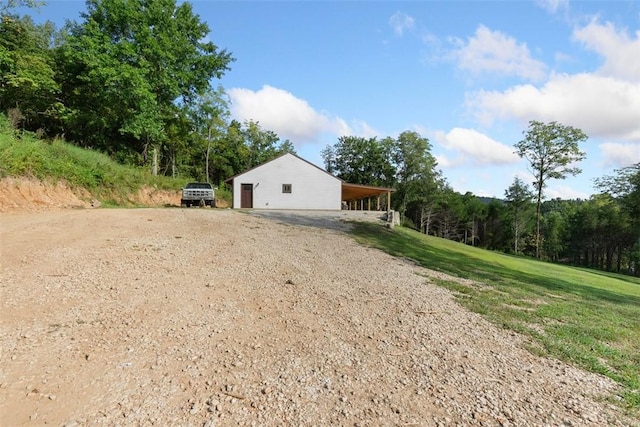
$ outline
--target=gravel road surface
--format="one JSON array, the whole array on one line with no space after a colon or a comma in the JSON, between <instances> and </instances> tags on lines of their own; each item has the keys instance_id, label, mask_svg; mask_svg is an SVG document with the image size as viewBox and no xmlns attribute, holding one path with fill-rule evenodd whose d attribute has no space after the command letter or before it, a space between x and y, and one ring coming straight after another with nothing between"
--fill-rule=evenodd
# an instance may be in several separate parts
<instances>
[{"instance_id":1,"label":"gravel road surface","mask_svg":"<svg viewBox=\"0 0 640 427\"><path fill-rule=\"evenodd\" d=\"M174 209L84 209L0 214L1 273L0 280L0 426L328 426L625 426L639 423L625 417L605 399L616 393L616 385L608 379L527 352L525 338L498 328L458 305L448 291L429 283L435 273L358 244L343 231L342 212L317 218L280 212L254 214L228 210Z\"/></svg>"}]
</instances>

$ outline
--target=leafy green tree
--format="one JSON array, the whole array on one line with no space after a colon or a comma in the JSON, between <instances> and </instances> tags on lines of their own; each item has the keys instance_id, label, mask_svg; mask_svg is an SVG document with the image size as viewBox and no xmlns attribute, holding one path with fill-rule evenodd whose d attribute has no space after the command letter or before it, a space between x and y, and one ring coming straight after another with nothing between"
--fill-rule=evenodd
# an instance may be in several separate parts
<instances>
[{"instance_id":1,"label":"leafy green tree","mask_svg":"<svg viewBox=\"0 0 640 427\"><path fill-rule=\"evenodd\" d=\"M6 14L11 13L12 10L21 7L25 7L37 9L46 3L44 1L32 0L4 0L0 5L0 14Z\"/></svg>"},{"instance_id":2,"label":"leafy green tree","mask_svg":"<svg viewBox=\"0 0 640 427\"><path fill-rule=\"evenodd\" d=\"M387 140L379 141L375 138L368 138L352 136L342 136L334 146L325 148L322 153L325 163L326 170L347 182L356 184L386 186L392 183L393 177L393 168L390 162L390 148Z\"/></svg>"},{"instance_id":3,"label":"leafy green tree","mask_svg":"<svg viewBox=\"0 0 640 427\"><path fill-rule=\"evenodd\" d=\"M328 145L320 151L321 157L322 157L325 169L329 174L334 174L336 166L336 161L334 149L332 145Z\"/></svg>"},{"instance_id":4,"label":"leafy green tree","mask_svg":"<svg viewBox=\"0 0 640 427\"><path fill-rule=\"evenodd\" d=\"M55 26L50 22L40 25L35 25L29 16L20 17L3 13L0 17L0 111L12 110L14 126L20 125L25 129L33 131L40 130L45 133L53 131L53 123L62 112L63 106L57 99L61 87L55 79L54 62L51 53L52 44L56 33Z\"/></svg>"},{"instance_id":5,"label":"leafy green tree","mask_svg":"<svg viewBox=\"0 0 640 427\"><path fill-rule=\"evenodd\" d=\"M284 139L286 140L280 142L278 149L278 150L280 154L289 153L296 155L296 151L295 147L291 141L287 139Z\"/></svg>"},{"instance_id":6,"label":"leafy green tree","mask_svg":"<svg viewBox=\"0 0 640 427\"><path fill-rule=\"evenodd\" d=\"M200 179L204 167L198 156L201 148L198 144L199 140L195 140L193 133L193 123L189 113L183 105L182 111L173 117L166 120L163 130L164 136L161 142L155 143L152 149L152 173L172 176L185 175Z\"/></svg>"},{"instance_id":7,"label":"leafy green tree","mask_svg":"<svg viewBox=\"0 0 640 427\"><path fill-rule=\"evenodd\" d=\"M248 149L249 156L246 165L246 169L254 167L270 160L286 152L296 153L290 141L285 141L281 142L279 137L275 132L264 129L256 121L250 120L245 122L241 132L244 138L245 143Z\"/></svg>"},{"instance_id":8,"label":"leafy green tree","mask_svg":"<svg viewBox=\"0 0 640 427\"><path fill-rule=\"evenodd\" d=\"M619 258L620 262L625 255L628 259L628 270L637 275L640 275L640 162L630 166L616 169L614 175L606 176L595 180L596 188L607 193L616 199L621 206L622 211L628 218L628 234L624 241Z\"/></svg>"},{"instance_id":9,"label":"leafy green tree","mask_svg":"<svg viewBox=\"0 0 640 427\"><path fill-rule=\"evenodd\" d=\"M493 250L509 251L512 246L511 237L509 231L509 223L507 207L501 200L495 199L491 199L487 206L487 214L484 225L484 240L483 247Z\"/></svg>"},{"instance_id":10,"label":"leafy green tree","mask_svg":"<svg viewBox=\"0 0 640 427\"><path fill-rule=\"evenodd\" d=\"M369 153L371 146L371 142L375 143L375 140L367 140L366 138L351 136L342 136L334 146L331 154L333 157L333 164L329 163L325 165L328 169L332 169L336 176L347 182L358 184L364 184L370 182L373 176L369 176L367 170L370 172L372 168L372 162L369 161Z\"/></svg>"},{"instance_id":11,"label":"leafy green tree","mask_svg":"<svg viewBox=\"0 0 640 427\"><path fill-rule=\"evenodd\" d=\"M560 254L563 252L564 248L563 232L566 228L565 219L559 211L552 211L543 215L542 220L543 250L545 255L549 260L557 262L560 258Z\"/></svg>"},{"instance_id":12,"label":"leafy green tree","mask_svg":"<svg viewBox=\"0 0 640 427\"><path fill-rule=\"evenodd\" d=\"M534 196L525 183L520 178L516 177L510 187L505 192L506 201L512 216L513 236L513 249L515 254L519 254L519 241L528 221L528 212Z\"/></svg>"},{"instance_id":13,"label":"leafy green tree","mask_svg":"<svg viewBox=\"0 0 640 427\"><path fill-rule=\"evenodd\" d=\"M622 213L618 202L608 194L599 194L592 197L580 205L578 212L579 221L574 222L575 229L571 231L581 238L577 243L584 254L581 264L591 267L611 271L621 240L628 228L627 219Z\"/></svg>"},{"instance_id":14,"label":"leafy green tree","mask_svg":"<svg viewBox=\"0 0 640 427\"><path fill-rule=\"evenodd\" d=\"M440 187L444 188L446 184L442 183L436 190L422 192L417 198L408 203L405 213L405 217L411 218L416 228L426 234L431 234L436 235L435 227L437 224L438 216L444 195Z\"/></svg>"},{"instance_id":15,"label":"leafy green tree","mask_svg":"<svg viewBox=\"0 0 640 427\"><path fill-rule=\"evenodd\" d=\"M229 108L229 99L222 87L218 86L217 90L210 90L198 98L190 115L195 130L194 137L199 143L200 149L204 154L204 175L209 183L213 178L213 182L220 183L223 179L220 173L222 169L217 166L223 164L222 154L220 148L225 137L230 115Z\"/></svg>"},{"instance_id":16,"label":"leafy green tree","mask_svg":"<svg viewBox=\"0 0 640 427\"><path fill-rule=\"evenodd\" d=\"M588 266L593 258L592 253L595 246L595 240L594 238L597 227L597 211L593 203L586 201L581 201L573 207L569 213L567 224L567 242L570 250L569 254L573 264Z\"/></svg>"},{"instance_id":17,"label":"leafy green tree","mask_svg":"<svg viewBox=\"0 0 640 427\"><path fill-rule=\"evenodd\" d=\"M480 244L482 240L482 225L487 217L488 213L488 209L487 205L471 192L467 192L462 197L462 201L464 205L463 217L462 219L465 227L464 230L464 243L472 246L476 246Z\"/></svg>"},{"instance_id":18,"label":"leafy green tree","mask_svg":"<svg viewBox=\"0 0 640 427\"><path fill-rule=\"evenodd\" d=\"M444 181L436 168L437 162L430 152L431 146L428 140L415 132L405 131L396 139L389 137L382 139L347 136L340 137L337 143L322 150L322 155L326 170L347 182L357 184L395 187L396 191L393 199L394 207L426 232L430 229L436 206L435 202L437 193L444 187Z\"/></svg>"},{"instance_id":19,"label":"leafy green tree","mask_svg":"<svg viewBox=\"0 0 640 427\"><path fill-rule=\"evenodd\" d=\"M436 170L437 162L431 153L431 145L428 139L421 136L416 132L410 131L405 131L398 136L392 149L392 157L396 172L396 202L399 212L404 214L409 203L423 197L427 197L437 191L441 182L440 172Z\"/></svg>"},{"instance_id":20,"label":"leafy green tree","mask_svg":"<svg viewBox=\"0 0 640 427\"><path fill-rule=\"evenodd\" d=\"M534 185L536 196L536 257L540 258L540 240L541 234L540 226L541 214L540 210L543 196L543 191L550 179L564 179L569 175L577 175L582 171L574 165L585 158L585 153L579 150L579 143L588 139L587 135L579 129L553 122L547 124L537 121L530 121L524 139L515 144L517 154L528 161L530 169L535 178Z\"/></svg>"},{"instance_id":21,"label":"leafy green tree","mask_svg":"<svg viewBox=\"0 0 640 427\"><path fill-rule=\"evenodd\" d=\"M593 198L603 197L604 199L599 209L598 242L601 248L601 258L598 267L607 271L620 270L620 266L625 249L633 245L633 237L629 242L628 238L631 230L630 224L630 220L620 203L609 195L597 195Z\"/></svg>"},{"instance_id":22,"label":"leafy green tree","mask_svg":"<svg viewBox=\"0 0 640 427\"><path fill-rule=\"evenodd\" d=\"M84 146L94 146L113 153L121 150L138 153L142 162L147 164L151 148L162 144L166 138L165 128L178 116L187 111L179 105L189 106L210 88L211 80L222 76L233 59L229 53L205 41L210 29L193 12L190 4L185 2L178 5L175 0L87 0L87 12L83 14L84 22L70 25L70 34L58 54L66 106L71 109L64 122L71 139Z\"/></svg>"},{"instance_id":23,"label":"leafy green tree","mask_svg":"<svg viewBox=\"0 0 640 427\"><path fill-rule=\"evenodd\" d=\"M249 148L245 142L243 134L243 127L242 123L236 120L232 120L228 126L226 131L226 135L221 144L217 150L225 160L224 165L220 164L218 166L224 168L223 180L242 172L248 169L250 155Z\"/></svg>"},{"instance_id":24,"label":"leafy green tree","mask_svg":"<svg viewBox=\"0 0 640 427\"><path fill-rule=\"evenodd\" d=\"M465 206L463 196L447 186L443 191L441 197L438 207L438 211L436 215L435 235L446 239L458 241L463 241L464 237L464 232L466 228L463 223L465 212Z\"/></svg>"},{"instance_id":25,"label":"leafy green tree","mask_svg":"<svg viewBox=\"0 0 640 427\"><path fill-rule=\"evenodd\" d=\"M595 180L596 188L622 200L626 208L632 216L640 221L640 162L630 166L616 169L614 175L606 176Z\"/></svg>"}]
</instances>

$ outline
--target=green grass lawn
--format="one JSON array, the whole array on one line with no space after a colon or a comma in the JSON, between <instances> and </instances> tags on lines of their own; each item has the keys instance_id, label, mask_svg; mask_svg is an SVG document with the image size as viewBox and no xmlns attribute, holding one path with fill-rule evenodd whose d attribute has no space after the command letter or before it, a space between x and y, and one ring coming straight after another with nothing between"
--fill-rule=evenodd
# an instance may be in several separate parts
<instances>
[{"instance_id":1,"label":"green grass lawn","mask_svg":"<svg viewBox=\"0 0 640 427\"><path fill-rule=\"evenodd\" d=\"M534 353L557 358L590 371L606 375L623 387L622 402L626 408L636 415L640 412L640 279L632 277L565 266L483 250L455 242L421 234L412 230L400 227L392 231L373 224L357 223L352 231L359 242L384 250L393 255L412 259L424 267L482 283L478 286L461 284L453 280L436 282L453 291L462 305L483 315L492 322L532 337L530 349Z\"/></svg>"}]
</instances>

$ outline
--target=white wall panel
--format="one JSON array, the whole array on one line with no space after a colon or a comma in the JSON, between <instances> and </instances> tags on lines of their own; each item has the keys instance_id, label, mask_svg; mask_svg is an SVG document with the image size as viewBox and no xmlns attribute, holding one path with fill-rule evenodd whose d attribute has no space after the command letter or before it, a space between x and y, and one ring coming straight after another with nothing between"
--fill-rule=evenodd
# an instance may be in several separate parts
<instances>
[{"instance_id":1,"label":"white wall panel","mask_svg":"<svg viewBox=\"0 0 640 427\"><path fill-rule=\"evenodd\" d=\"M294 155L286 154L282 156L235 177L233 183L233 208L240 208L241 184L253 184L253 209L318 209L341 210L342 182L324 171ZM282 184L292 184L292 193L282 193Z\"/></svg>"}]
</instances>

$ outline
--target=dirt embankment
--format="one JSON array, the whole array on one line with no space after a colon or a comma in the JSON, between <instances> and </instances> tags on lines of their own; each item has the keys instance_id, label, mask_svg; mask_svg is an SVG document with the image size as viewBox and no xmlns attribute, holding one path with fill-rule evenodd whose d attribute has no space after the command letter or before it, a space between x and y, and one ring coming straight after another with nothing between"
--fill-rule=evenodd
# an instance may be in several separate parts
<instances>
[{"instance_id":1,"label":"dirt embankment","mask_svg":"<svg viewBox=\"0 0 640 427\"><path fill-rule=\"evenodd\" d=\"M28 212L44 211L54 209L93 208L100 207L100 202L96 199L86 190L70 188L65 182L59 182L55 184L44 183L38 180L29 178L17 178L9 177L0 180L0 212L13 212L17 211ZM158 190L150 187L146 187L122 201L124 204L153 207L174 206L180 206L180 195L179 191Z\"/></svg>"}]
</instances>

